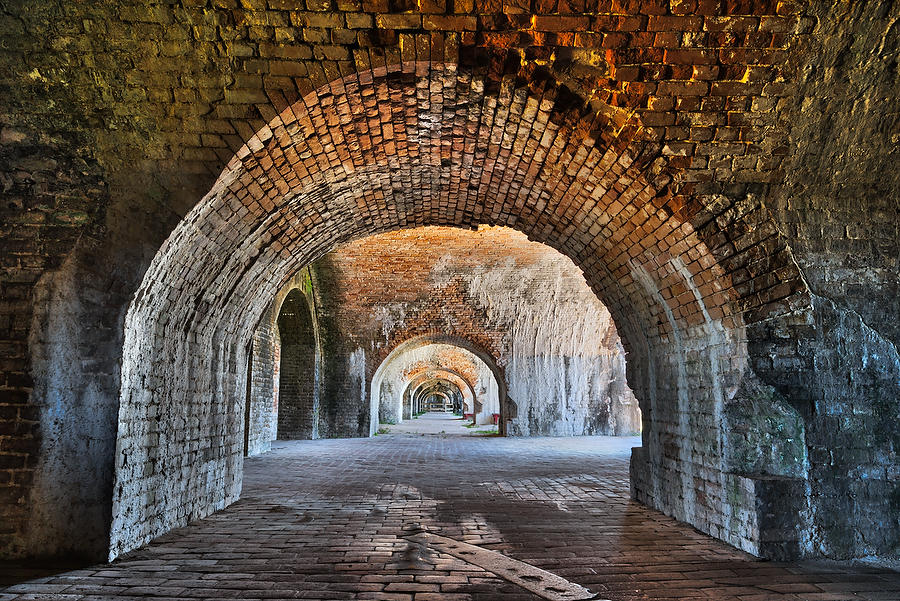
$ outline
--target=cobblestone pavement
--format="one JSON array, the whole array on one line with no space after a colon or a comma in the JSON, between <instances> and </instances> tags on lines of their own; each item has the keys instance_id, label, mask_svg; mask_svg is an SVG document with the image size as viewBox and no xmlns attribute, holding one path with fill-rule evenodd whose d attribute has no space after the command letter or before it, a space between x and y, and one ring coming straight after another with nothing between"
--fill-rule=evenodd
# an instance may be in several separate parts
<instances>
[{"instance_id":1,"label":"cobblestone pavement","mask_svg":"<svg viewBox=\"0 0 900 601\"><path fill-rule=\"evenodd\" d=\"M385 435L374 438L277 443L271 453L247 460L243 499L218 514L168 534L110 564L72 571L9 587L0 599L131 599L138 597L181 599L370 599L424 601L520 601L541 599L485 570L404 538L423 529L505 554L561 576L611 600L677 599L762 601L767 600L900 600L900 573L837 563L778 564L762 562L628 500L627 454L637 438L546 438L528 439Z\"/></svg>"}]
</instances>

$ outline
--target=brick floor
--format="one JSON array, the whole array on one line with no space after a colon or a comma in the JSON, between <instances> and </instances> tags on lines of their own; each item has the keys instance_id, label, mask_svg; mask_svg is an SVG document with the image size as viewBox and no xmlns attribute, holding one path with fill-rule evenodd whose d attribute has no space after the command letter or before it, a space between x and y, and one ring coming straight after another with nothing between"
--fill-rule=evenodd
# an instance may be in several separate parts
<instances>
[{"instance_id":1,"label":"brick floor","mask_svg":"<svg viewBox=\"0 0 900 601\"><path fill-rule=\"evenodd\" d=\"M0 599L130 599L141 597L180 599L343 599L508 601L540 598L462 560L434 552L403 537L420 528L501 552L562 576L614 600L674 599L683 600L900 600L900 572L833 562L782 564L761 562L628 500L627 451L638 439L601 437L517 439L389 434L368 439L279 442L271 453L247 460L243 499L205 520L168 534L112 563L64 573L9 587Z\"/></svg>"},{"instance_id":2,"label":"brick floor","mask_svg":"<svg viewBox=\"0 0 900 601\"><path fill-rule=\"evenodd\" d=\"M465 427L472 424L471 420L465 420L450 413L438 412L429 412L414 418L405 420L398 424L380 424L379 432L385 432L393 436L406 435L429 435L444 434L448 436L485 436L497 430L497 426L490 424L480 424L474 427Z\"/></svg>"}]
</instances>

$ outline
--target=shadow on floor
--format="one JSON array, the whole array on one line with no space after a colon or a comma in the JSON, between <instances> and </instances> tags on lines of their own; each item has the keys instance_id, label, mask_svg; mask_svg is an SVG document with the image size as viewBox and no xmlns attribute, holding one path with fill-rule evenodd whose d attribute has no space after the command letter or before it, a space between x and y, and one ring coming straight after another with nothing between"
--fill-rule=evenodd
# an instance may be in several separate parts
<instances>
[{"instance_id":1,"label":"shadow on floor","mask_svg":"<svg viewBox=\"0 0 900 601\"><path fill-rule=\"evenodd\" d=\"M0 561L0 589L13 585L29 581L37 581L71 571L81 569L96 564L96 559L61 557L63 558L47 558L18 561Z\"/></svg>"}]
</instances>

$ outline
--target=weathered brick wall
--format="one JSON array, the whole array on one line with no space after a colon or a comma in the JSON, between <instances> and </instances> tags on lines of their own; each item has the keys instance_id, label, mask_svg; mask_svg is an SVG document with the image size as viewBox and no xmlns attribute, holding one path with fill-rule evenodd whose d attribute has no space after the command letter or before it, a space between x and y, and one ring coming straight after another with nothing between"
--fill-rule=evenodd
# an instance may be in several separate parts
<instances>
[{"instance_id":1,"label":"weathered brick wall","mask_svg":"<svg viewBox=\"0 0 900 601\"><path fill-rule=\"evenodd\" d=\"M585 138L581 127L593 127L570 108L560 109L550 99L561 93L553 88L544 91L544 101L529 100L530 92L525 88L515 91L515 79L506 78L500 88L486 88L482 80L452 68L446 69L431 66L430 75L415 78L407 84L402 78L395 81L405 92L397 96L398 110L392 118L406 121L410 106L406 98L412 91L445 89L448 82L460 81L454 92L455 106L467 106L473 100L483 108L473 116L484 119L484 134L477 128L459 130L472 137L473 153L486 152L506 159L505 147L512 148L516 132L549 129L556 132L555 137L543 136L542 143L524 147L540 155L538 177L526 175L528 162L499 163L512 171L509 176L492 166L481 179L482 193L474 194L468 184L472 177L445 180L449 190L439 187L425 198L416 200L416 196L431 188L434 175L439 155L422 151L422 145L409 147L410 134L402 133L403 146L392 148L402 156L409 156L409 148L416 148L410 167L382 168L375 163L365 167L365 154L359 157L363 165L351 174L353 179L349 181L343 162L329 166L323 181L334 181L327 187L308 188L303 202L291 201L280 204L275 214L266 218L267 228L258 228L251 219L252 215L263 216L271 202L265 194L280 194L278 185L271 184L279 168L300 164L269 160L273 147L267 148L261 141L295 143L291 137L271 136L264 130L262 139L252 140L233 165L234 172L225 173L212 192L178 228L155 259L153 267L147 274L132 311L133 318L128 327L135 327L134 346L126 344L124 362L138 371L123 375L123 402L127 399L130 407L119 410L140 421L142 409L136 414L131 413L131 407L167 406L172 403L203 416L215 416L222 412L233 412L238 403L228 396L236 388L232 382L222 379L220 370L230 356L191 358L189 341L194 338L207 339L214 349L234 348L225 340L240 339L248 317L261 310L266 294L273 294L285 274L313 258L320 244L312 236L316 230L299 230L289 224L303 223L312 210L330 214L335 237L331 243L367 232L366 220L353 220L354 213L346 209L332 212L333 208L359 206L359 200L350 205L350 197L365 199L367 211L383 205L387 224L397 218L392 201L381 204L385 190L399 190L401 194L413 194L412 198L398 199L401 205L423 206L422 219L442 221L446 213L437 209L428 198L435 194L442 196L452 193L466 206L470 192L480 208L469 217L464 212L459 216L463 225L467 219L512 219L512 214L519 214L517 227L534 232L544 219L549 219L545 240L569 253L583 263L590 283L629 328L639 327L642 333L652 328L663 340L652 351L662 353L661 365L683 355L680 337L681 322L712 320L728 320L729 327L735 326L727 301L730 292L715 285L722 274L702 243L692 236L690 228L676 219L666 220L665 212L653 214L647 221L647 212L636 207L653 199L680 202L675 196L655 196L642 170L658 168L659 163L632 160L631 156L613 147L594 147L602 138ZM646 384L662 398L659 425L651 436L655 436L671 423L680 424L674 445L682 450L676 455L662 456L661 445L650 446L655 482L664 482L664 489L671 497L649 497L660 507L674 512L684 519L716 531L706 520L717 519L715 480L707 505L699 506L691 501L681 504L682 491L694 490L698 471L720 469L714 440L717 426L712 409L704 411L700 402L687 401L689 386L701 397L704 389L715 391L718 379L716 369L695 375L696 385L687 380L685 366L680 366L678 385L672 386L673 378ZM231 498L233 488L218 487L225 494L210 494L207 484L177 480L169 466L191 460L173 452L163 457L154 457L155 437L140 430L128 441L120 441L122 445L134 444L138 461L150 461L155 467L149 471L168 474L164 489L172 491L159 511L160 503L142 487L159 487L152 476L136 482L128 471L120 471L119 477L134 484L114 501L114 516L124 516L124 522L113 525L127 535L116 548L132 544L183 520L212 510ZM564 213L536 213L527 207L541 206L540 195L549 181L556 181L549 198L562 194L575 199L575 204L563 206L591 207L582 219L579 215L567 226L553 224L564 217ZM200 363L193 369L205 372L203 377L190 380L192 387L188 389L177 383L178 375L186 370L176 367L157 369L152 375L139 373L148 366L157 364L153 357L183 358ZM236 465L228 449L219 446L207 449L209 481L215 476L231 483L240 478L227 467ZM350 82L336 110L352 114L350 103L358 104L368 93L369 85ZM710 339L728 342L728 337L718 332L714 326L701 326L699 322L695 327L697 337L689 339L699 352L706 353L709 347L704 340ZM347 368L333 373L361 374L356 380L364 396L365 366L363 353L350 354ZM509 196L502 182L511 175L515 181L535 182L531 187L524 187L516 202L519 206L503 207ZM309 103L309 126L326 128L320 134L330 140L328 120L319 120L316 112L326 105ZM159 321L159 315L166 315L168 338L144 334L143 329ZM607 202L618 202L628 198L630 203L617 211L616 222L606 220L608 213L598 207ZM709 420L707 427L687 428L688 407L697 407L702 419ZM213 428L198 427L197 446L216 445ZM343 425L364 432L368 415L362 411ZM670 255L683 255L681 261L658 264L656 259L659 248L667 248ZM658 242L652 251L629 240L628 235L645 240L649 231ZM664 293L669 299L687 294L677 314L667 308ZM172 379L173 385L145 390L142 383L149 377L164 382ZM597 244L625 245L632 250L626 254L615 246L606 251L606 263L598 264L603 248ZM693 278L699 278L698 285L683 291L678 289L686 276L690 286ZM668 349L665 340L673 329L676 333L676 348ZM530 129L522 130L522 124L513 125L524 116L534 120ZM682 409L669 414L672 398L678 398ZM428 100L429 111L443 112L442 105ZM296 152L291 146L286 152L298 160L308 151ZM182 396L199 399L193 405L174 400ZM598 233L605 229L611 234L601 239L590 232L598 226ZM402 69L393 74L382 72L389 82L402 75ZM384 188L382 183L395 180L403 187ZM232 214L228 228L221 227L222 216ZM552 117L554 110L562 110L560 125ZM326 164L310 163L303 169L324 168ZM304 251L296 253L282 252L287 245ZM182 273L183 278L173 280L165 274ZM342 148L364 148L348 141ZM256 148L263 162L259 164L251 148ZM645 356L635 352L637 362L647 361ZM465 161L466 153L456 155L456 161ZM453 160L447 165L441 164L440 169L453 168ZM508 111L506 106L512 98L516 102ZM190 298L196 301L182 303L177 300ZM440 138L432 138L430 144L439 144ZM420 113L411 124L425 118ZM617 271L623 279L611 279ZM635 141L637 154L643 146ZM483 95L485 89L498 96ZM454 129L448 128L446 134L452 137ZM528 195L538 195L534 201L528 200ZM178 295L168 292L174 288L179 289ZM244 298L246 306L234 300ZM128 520L133 520L134 527L128 528ZM553 205L564 211L555 199ZM191 333L187 339L179 332ZM539 110L542 101L547 111ZM396 131L404 132L398 122ZM572 158L561 160L563 153ZM657 318L656 314L666 317L666 321ZM478 143L487 144L480 151ZM260 287L260 282L268 282L267 286ZM273 171L266 176L266 167ZM315 139L303 134L305 140ZM259 185L257 178L264 183L265 187ZM422 122L434 122L432 117ZM637 317L637 323L628 321ZM497 215L489 218L480 215ZM703 297L703 304L696 304Z\"/></svg>"},{"instance_id":2,"label":"weathered brick wall","mask_svg":"<svg viewBox=\"0 0 900 601\"><path fill-rule=\"evenodd\" d=\"M315 316L320 356L320 373L318 384L319 411L317 423L318 437L331 438L368 436L370 432L369 385L366 371L365 352L342 334L341 316L339 312L340 292L338 283L327 262L324 260L309 267L309 274L311 285L311 305L315 307Z\"/></svg>"},{"instance_id":3,"label":"weathered brick wall","mask_svg":"<svg viewBox=\"0 0 900 601\"><path fill-rule=\"evenodd\" d=\"M276 438L280 374L280 349L277 332L270 320L264 320L253 334L249 389L249 394L245 402L249 402L249 417L246 405L244 409L246 447L245 452L247 456L258 455L271 449L271 441Z\"/></svg>"},{"instance_id":4,"label":"weathered brick wall","mask_svg":"<svg viewBox=\"0 0 900 601\"><path fill-rule=\"evenodd\" d=\"M65 258L79 240L88 244L98 232L92 225L101 204L109 199L105 182L95 162L77 156L77 141L49 137L22 124L12 128L5 117L0 124L0 354L0 551L15 556L40 548L46 555L75 552L104 553L108 543L108 528L112 487L118 384L117 346L121 346L121 286L115 277L92 264ZM82 490L81 504L70 504L72 489ZM95 343L98 335L109 341L108 347ZM27 523L41 523L41 528L23 530ZM99 279L105 280L105 291L92 285ZM41 376L51 371L57 375L53 381ZM88 323L94 331L86 333ZM95 484L84 488L85 481Z\"/></svg>"},{"instance_id":5,"label":"weathered brick wall","mask_svg":"<svg viewBox=\"0 0 900 601\"><path fill-rule=\"evenodd\" d=\"M614 316L629 356L629 381L643 405L645 444L633 461L636 496L732 542L725 516L749 504L726 495L720 418L733 395L739 399L748 364L806 420L815 522L790 526L811 536L807 550L840 556L890 549L898 530L886 502L871 524L862 519L891 493L897 466L888 431L873 427L896 419L896 262L895 130L895 2L849 9L847 3L754 1L600 2L593 6L471 2L431 3L414 11L368 2L166 4L10 2L0 14L0 35L12 41L0 57L3 265L0 275L3 424L3 553L52 553L104 540L106 525L95 505L105 499L114 464L145 475L139 483L148 502L115 517L134 531L126 547L233 499L240 481L240 433L247 343L260 315L289 274L350 238L413 225L509 225L561 250L575 261ZM198 203L234 153L240 153L211 195ZM331 421L361 429L368 417L347 414ZM85 519L69 520L54 510L57 497ZM361 389L367 367L358 354L351 366ZM49 316L68 316L64 327L41 332ZM126 418L118 451L113 453L118 410ZM158 444L197 450L155 457ZM854 511L835 501L850 492L862 500ZM877 399L848 411L846 398ZM131 319L120 322L135 293Z\"/></svg>"},{"instance_id":6,"label":"weathered brick wall","mask_svg":"<svg viewBox=\"0 0 900 601\"><path fill-rule=\"evenodd\" d=\"M249 441L249 455L254 455L270 450L272 441L279 437L281 415L282 357L283 350L282 335L279 319L289 297L293 298L293 303L288 303L289 311L295 311L293 304L302 303L308 313L309 323L303 322L311 331L302 330L312 337L312 348L305 344L306 366L312 368L309 378L313 392L317 391L319 375L317 371L320 360L316 345L320 327L312 310L313 287L310 269L304 269L293 275L275 296L256 325L253 335L252 362L252 380L250 388L249 429L247 433ZM312 395L309 410L294 415L303 419L292 422L306 424L299 436L305 438L318 438L318 420L314 418L319 410L317 393ZM292 327L287 336L309 340L298 328Z\"/></svg>"},{"instance_id":7,"label":"weathered brick wall","mask_svg":"<svg viewBox=\"0 0 900 601\"><path fill-rule=\"evenodd\" d=\"M640 429L638 404L625 383L625 356L610 316L571 260L549 247L528 241L524 235L504 228L483 228L471 233L454 228L425 228L373 236L342 246L314 265L328 269L336 295L331 299L346 349L362 349L366 354L368 373L373 374L389 351L412 337L431 334L454 336L474 342L487 352L501 369L514 411L504 417L508 435L567 435L636 433Z\"/></svg>"},{"instance_id":8,"label":"weathered brick wall","mask_svg":"<svg viewBox=\"0 0 900 601\"><path fill-rule=\"evenodd\" d=\"M808 541L811 552L836 557L897 554L900 544L900 468L896 454L900 444L900 355L900 192L900 113L897 108L900 5L895 2L867 5L822 2L809 5L817 25L807 53L796 57L798 80L784 118L792 122L784 184L769 200L813 296L812 309L800 318L763 323L751 332L755 370L780 391L805 421L809 460L810 526Z\"/></svg>"},{"instance_id":9,"label":"weathered brick wall","mask_svg":"<svg viewBox=\"0 0 900 601\"><path fill-rule=\"evenodd\" d=\"M298 289L289 293L282 304L278 319L278 330L280 341L280 366L278 396L278 418L277 437L282 440L297 439L309 439L314 437L318 411L317 403L316 360L317 353L313 317L305 297Z\"/></svg>"},{"instance_id":10,"label":"weathered brick wall","mask_svg":"<svg viewBox=\"0 0 900 601\"><path fill-rule=\"evenodd\" d=\"M586 285L581 274L567 258L512 231L490 229L473 233L451 228L433 228L373 237L348 245L312 264L307 293L315 297L317 331L322 345L322 375L314 392L322 399L317 426L329 436L357 436L370 434L377 426L370 403L373 374L386 352L411 337L427 334L456 335L488 345L501 364L514 366L505 375L522 401L514 401L528 417L526 425L519 425L518 408L510 415L509 434L619 434L639 431L637 403L624 381L624 354L607 310ZM279 423L284 405L284 360L279 391ZM539 338L542 351L535 357L534 343ZM279 298L297 284L292 282L282 292ZM487 422L494 410L481 416Z\"/></svg>"}]
</instances>

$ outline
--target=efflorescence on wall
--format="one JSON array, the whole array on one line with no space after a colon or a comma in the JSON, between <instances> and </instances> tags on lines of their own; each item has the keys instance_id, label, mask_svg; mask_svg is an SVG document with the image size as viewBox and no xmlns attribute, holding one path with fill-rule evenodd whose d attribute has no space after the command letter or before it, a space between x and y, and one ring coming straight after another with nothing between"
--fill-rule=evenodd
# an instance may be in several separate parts
<instances>
[{"instance_id":1,"label":"efflorescence on wall","mask_svg":"<svg viewBox=\"0 0 900 601\"><path fill-rule=\"evenodd\" d=\"M317 352L322 374L308 373L290 384L319 399L319 406L304 413L310 420L315 412L315 436L311 425L300 432L279 431L278 438L371 435L382 421L403 420L400 405L412 370L420 360L434 369L444 367L467 379L471 389L493 388L489 402L478 393L480 423L491 423L494 414L503 415L502 430L509 435L633 434L641 431L638 403L625 382L625 354L608 311L587 285L581 272L563 255L508 228L481 228L475 232L456 228L428 227L377 235L346 244L313 263L284 287L254 336L272 330L276 304L294 298L316 313L308 327L312 344L304 353L311 366ZM257 402L250 415L278 408L280 424L285 401L285 336L296 337L300 332L288 332L279 316L280 383L275 401ZM442 353L430 354L415 344L441 340ZM363 373L351 368L353 356L364 356ZM501 410L495 372L503 384L504 404ZM266 384L259 394L271 393L272 385ZM356 420L361 413L368 418L363 424ZM365 379L365 391L359 387L358 379ZM445 344L455 339L455 348Z\"/></svg>"},{"instance_id":2,"label":"efflorescence on wall","mask_svg":"<svg viewBox=\"0 0 900 601\"><path fill-rule=\"evenodd\" d=\"M580 270L567 257L508 228L484 228L474 231L432 227L379 235L341 246L313 266L321 277L332 276L337 291L331 302L348 348L362 348L367 354L370 374L395 346L420 335L448 335L467 339L492 356L502 372L510 400L515 406L505 420L508 435L535 435L627 434L641 430L637 403L625 382L625 355L608 310L587 285Z\"/></svg>"},{"instance_id":3,"label":"efflorescence on wall","mask_svg":"<svg viewBox=\"0 0 900 601\"><path fill-rule=\"evenodd\" d=\"M895 432L884 426L900 419L897 343L898 223L895 108L898 9L894 3L811 3L763 0L558 3L425 2L416 7L378 2L181 2L141 5L52 1L10 4L0 17L4 40L0 142L2 207L0 467L3 474L0 543L5 556L106 551L111 529L113 554L232 501L239 493L248 374L275 387L275 371L255 370L255 354L278 338L259 329L272 300L298 270L346 241L392 230L428 225L505 225L559 250L575 262L614 318L628 356L628 381L642 407L644 444L632 457L633 494L637 499L750 551L768 556L896 554L900 537ZM348 349L344 379L321 365L322 386L364 392L371 365L364 351ZM369 414L357 407L320 418L324 436L367 427ZM321 357L332 340L318 337Z\"/></svg>"}]
</instances>

